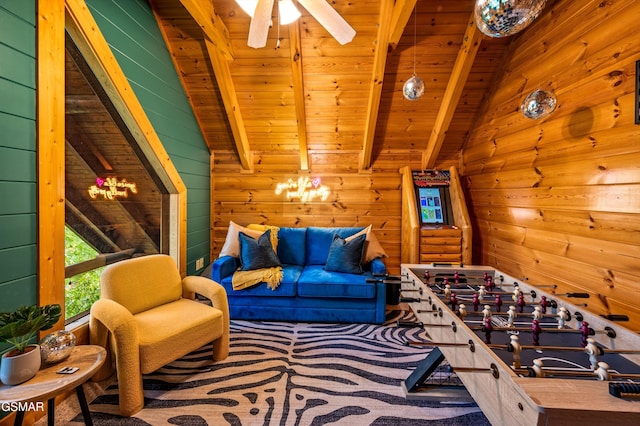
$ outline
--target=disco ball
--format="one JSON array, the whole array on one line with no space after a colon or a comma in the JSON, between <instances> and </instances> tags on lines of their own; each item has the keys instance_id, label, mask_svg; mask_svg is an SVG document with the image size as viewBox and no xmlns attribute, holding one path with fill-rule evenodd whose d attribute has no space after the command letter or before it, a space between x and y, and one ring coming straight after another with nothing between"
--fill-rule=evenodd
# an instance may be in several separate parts
<instances>
[{"instance_id":1,"label":"disco ball","mask_svg":"<svg viewBox=\"0 0 640 426\"><path fill-rule=\"evenodd\" d=\"M76 344L76 336L71 332L63 330L60 330L47 335L40 341L41 359L44 364L52 364L66 359L71 353Z\"/></svg>"},{"instance_id":2,"label":"disco ball","mask_svg":"<svg viewBox=\"0 0 640 426\"><path fill-rule=\"evenodd\" d=\"M412 101L416 100L422 97L424 93L425 89L424 81L418 77L414 74L413 76L406 81L403 87L403 94L406 99Z\"/></svg>"},{"instance_id":3,"label":"disco ball","mask_svg":"<svg viewBox=\"0 0 640 426\"><path fill-rule=\"evenodd\" d=\"M535 20L545 6L546 0L476 0L475 11L475 20L477 25L481 32L491 37L498 38L509 36L519 32Z\"/></svg>"},{"instance_id":4,"label":"disco ball","mask_svg":"<svg viewBox=\"0 0 640 426\"><path fill-rule=\"evenodd\" d=\"M556 97L553 93L544 91L540 89L538 89L528 95L522 103L520 108L523 115L528 118L533 119L540 119L549 115L555 110L557 103Z\"/></svg>"}]
</instances>

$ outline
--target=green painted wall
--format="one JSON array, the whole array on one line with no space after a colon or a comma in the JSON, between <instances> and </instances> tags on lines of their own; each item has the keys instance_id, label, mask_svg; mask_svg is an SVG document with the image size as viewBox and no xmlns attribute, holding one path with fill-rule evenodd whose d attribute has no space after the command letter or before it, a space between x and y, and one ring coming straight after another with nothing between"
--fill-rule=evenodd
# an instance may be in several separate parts
<instances>
[{"instance_id":1,"label":"green painted wall","mask_svg":"<svg viewBox=\"0 0 640 426\"><path fill-rule=\"evenodd\" d=\"M37 302L36 257L37 226L36 221L36 58L36 0L0 0L0 129L2 133L0 140L0 311L6 311ZM88 4L170 156L187 187L187 274L196 274L195 260L203 256L208 264L210 202L209 153L149 6L145 0L89 0Z\"/></svg>"},{"instance_id":2,"label":"green painted wall","mask_svg":"<svg viewBox=\"0 0 640 426\"><path fill-rule=\"evenodd\" d=\"M36 99L35 95L36 75L35 47L36 43L36 23L35 0L0 0L0 130L1 134L0 141L0 311L10 311L22 305L34 304L37 300L36 262ZM8 345L2 345L1 350Z\"/></svg>"},{"instance_id":3,"label":"green painted wall","mask_svg":"<svg viewBox=\"0 0 640 426\"><path fill-rule=\"evenodd\" d=\"M209 264L210 216L210 154L207 147L150 7L146 0L86 0L87 5L113 52L187 188L187 274L199 273L195 267L196 259L205 257L205 265Z\"/></svg>"}]
</instances>

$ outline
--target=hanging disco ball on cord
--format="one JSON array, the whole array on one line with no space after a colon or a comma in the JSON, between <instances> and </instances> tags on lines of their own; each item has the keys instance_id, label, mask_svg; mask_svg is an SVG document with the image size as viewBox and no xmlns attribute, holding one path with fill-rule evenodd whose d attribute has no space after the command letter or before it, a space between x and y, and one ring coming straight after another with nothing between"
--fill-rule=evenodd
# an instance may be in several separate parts
<instances>
[{"instance_id":1,"label":"hanging disco ball on cord","mask_svg":"<svg viewBox=\"0 0 640 426\"><path fill-rule=\"evenodd\" d=\"M403 88L403 94L406 99L412 101L416 100L422 97L424 93L425 89L424 81L418 77L415 74L405 82Z\"/></svg>"},{"instance_id":2,"label":"hanging disco ball on cord","mask_svg":"<svg viewBox=\"0 0 640 426\"><path fill-rule=\"evenodd\" d=\"M528 118L537 120L547 116L555 110L557 103L556 97L553 93L544 91L540 89L538 89L528 95L522 103L520 108L523 115Z\"/></svg>"},{"instance_id":3,"label":"hanging disco ball on cord","mask_svg":"<svg viewBox=\"0 0 640 426\"><path fill-rule=\"evenodd\" d=\"M477 0L475 7L475 20L477 25L481 32L491 37L498 38L509 36L514 34L522 30L535 20L545 6L546 0Z\"/></svg>"}]
</instances>

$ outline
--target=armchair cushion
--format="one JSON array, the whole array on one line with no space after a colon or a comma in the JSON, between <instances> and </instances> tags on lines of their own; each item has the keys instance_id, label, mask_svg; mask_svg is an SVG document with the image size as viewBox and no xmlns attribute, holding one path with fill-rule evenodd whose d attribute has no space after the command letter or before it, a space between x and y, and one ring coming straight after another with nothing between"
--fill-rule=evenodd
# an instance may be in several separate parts
<instances>
[{"instance_id":1,"label":"armchair cushion","mask_svg":"<svg viewBox=\"0 0 640 426\"><path fill-rule=\"evenodd\" d=\"M185 347L194 347L198 348L220 337L224 329L222 311L210 307L204 304L187 299L181 299L174 302L160 306L138 314L135 317L139 338L138 344L139 348L141 370L144 375L152 372L172 361L183 356Z\"/></svg>"}]
</instances>

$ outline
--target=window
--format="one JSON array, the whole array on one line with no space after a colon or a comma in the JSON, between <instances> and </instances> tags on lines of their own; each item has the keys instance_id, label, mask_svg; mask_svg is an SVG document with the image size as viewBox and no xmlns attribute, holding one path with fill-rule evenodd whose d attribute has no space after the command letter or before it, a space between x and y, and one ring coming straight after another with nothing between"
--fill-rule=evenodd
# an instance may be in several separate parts
<instances>
[{"instance_id":1,"label":"window","mask_svg":"<svg viewBox=\"0 0 640 426\"><path fill-rule=\"evenodd\" d=\"M169 233L161 231L168 229L169 213L169 194L156 174L116 109L71 39L67 35L66 46L65 105L65 224L65 301L67 322L85 314L99 295L99 275L104 265L135 256L169 252Z\"/></svg>"}]
</instances>

